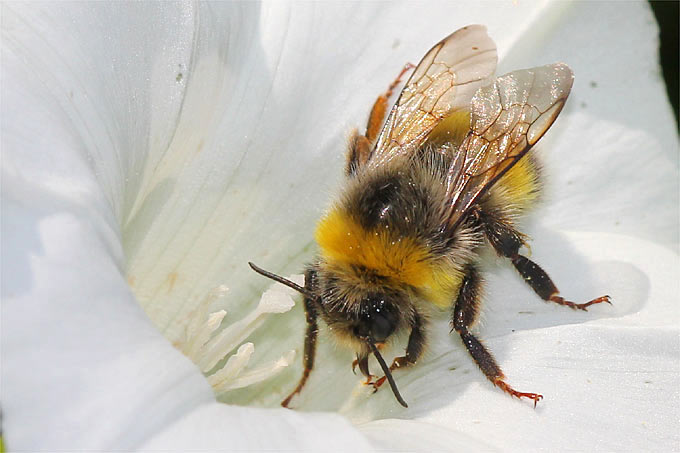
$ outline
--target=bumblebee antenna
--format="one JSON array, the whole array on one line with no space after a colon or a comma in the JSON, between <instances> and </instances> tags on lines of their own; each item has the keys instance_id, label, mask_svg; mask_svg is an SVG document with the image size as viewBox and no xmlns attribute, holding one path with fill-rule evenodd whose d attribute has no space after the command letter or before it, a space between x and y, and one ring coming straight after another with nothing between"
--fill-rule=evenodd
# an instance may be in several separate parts
<instances>
[{"instance_id":1,"label":"bumblebee antenna","mask_svg":"<svg viewBox=\"0 0 680 453\"><path fill-rule=\"evenodd\" d=\"M308 297L313 300L318 300L318 296L312 292L290 280L260 268L251 262L248 262L249 266L256 272L264 276L293 289Z\"/></svg>"},{"instance_id":2,"label":"bumblebee antenna","mask_svg":"<svg viewBox=\"0 0 680 453\"><path fill-rule=\"evenodd\" d=\"M408 406L400 394L389 368L379 352L373 341L371 339L367 339L367 342L381 367L387 379L395 397L397 400L403 407L408 408Z\"/></svg>"}]
</instances>

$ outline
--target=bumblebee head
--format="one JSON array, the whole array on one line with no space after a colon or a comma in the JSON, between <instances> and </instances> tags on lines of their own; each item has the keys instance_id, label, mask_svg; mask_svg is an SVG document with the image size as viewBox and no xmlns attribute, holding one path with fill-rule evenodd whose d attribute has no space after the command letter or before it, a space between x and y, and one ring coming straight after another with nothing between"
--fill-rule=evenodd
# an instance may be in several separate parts
<instances>
[{"instance_id":1,"label":"bumblebee head","mask_svg":"<svg viewBox=\"0 0 680 453\"><path fill-rule=\"evenodd\" d=\"M394 332L400 323L400 318L399 313L395 304L388 302L388 296L383 293L369 293L359 304L358 316L353 326L353 332L355 336L361 339L372 339L376 344L384 343Z\"/></svg>"},{"instance_id":2,"label":"bumblebee head","mask_svg":"<svg viewBox=\"0 0 680 453\"><path fill-rule=\"evenodd\" d=\"M318 311L336 337L345 340L354 346L358 354L365 356L372 353L380 365L398 402L405 407L409 407L399 393L389 368L380 354L379 349L401 325L408 321L405 308L410 307L407 294L392 285L386 285L374 281L356 285L350 280L341 278L332 272L316 267L315 276L302 287L291 281L249 263L253 270L293 289L305 295L316 307L312 312ZM319 274L324 274L324 284L318 285Z\"/></svg>"}]
</instances>

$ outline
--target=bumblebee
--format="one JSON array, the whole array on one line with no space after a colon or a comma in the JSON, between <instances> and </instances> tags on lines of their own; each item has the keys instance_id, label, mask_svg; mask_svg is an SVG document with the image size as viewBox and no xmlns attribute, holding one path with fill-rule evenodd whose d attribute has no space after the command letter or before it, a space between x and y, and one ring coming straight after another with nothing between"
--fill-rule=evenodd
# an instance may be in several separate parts
<instances>
[{"instance_id":1,"label":"bumblebee","mask_svg":"<svg viewBox=\"0 0 680 453\"><path fill-rule=\"evenodd\" d=\"M428 318L436 307L450 309L451 325L484 375L496 386L512 396L539 402L541 394L520 392L511 387L492 354L471 331L479 314L482 281L478 265L481 247L491 247L499 256L509 259L526 283L544 300L580 310L610 300L608 295L581 304L565 300L544 269L519 252L527 238L516 227L518 219L534 203L540 191L539 168L529 151L553 123L565 104L573 83L573 73L566 64L560 63L516 71L494 79L497 57L496 47L482 25L469 25L449 35L428 51L413 71L382 127L389 99L404 73L413 67L408 65L373 106L364 136L354 131L347 151L346 186L318 224L315 236L320 250L315 262L306 268L304 287L250 264L255 271L291 287L303 294L307 325L304 347L303 374L297 386L281 404L286 408L294 396L302 390L314 365L319 317L338 341L355 350L357 367L376 390L387 380L398 402L407 408L392 375L393 370L415 365L426 347ZM405 353L388 366L379 351L401 332L409 332ZM385 376L375 380L369 371L368 358L373 353Z\"/></svg>"}]
</instances>

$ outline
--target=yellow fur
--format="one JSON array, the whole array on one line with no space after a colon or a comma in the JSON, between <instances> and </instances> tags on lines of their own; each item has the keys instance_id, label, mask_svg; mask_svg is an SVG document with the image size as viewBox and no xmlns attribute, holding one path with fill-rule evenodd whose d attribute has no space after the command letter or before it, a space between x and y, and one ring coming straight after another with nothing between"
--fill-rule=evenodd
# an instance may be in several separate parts
<instances>
[{"instance_id":1,"label":"yellow fur","mask_svg":"<svg viewBox=\"0 0 680 453\"><path fill-rule=\"evenodd\" d=\"M535 165L530 158L525 156L516 163L494 186L494 192L502 191L506 202L512 203L521 210L527 209L535 202L538 197L539 190L538 173Z\"/></svg>"},{"instance_id":2,"label":"yellow fur","mask_svg":"<svg viewBox=\"0 0 680 453\"><path fill-rule=\"evenodd\" d=\"M395 236L389 230L379 231L367 231L347 213L335 208L322 218L316 230L316 240L319 245L323 259L330 265L346 267L359 266L372 270L379 275L418 289L426 299L438 306L443 307L450 305L454 293L459 286L462 279L462 273L448 260L437 258L422 244L412 238Z\"/></svg>"},{"instance_id":3,"label":"yellow fur","mask_svg":"<svg viewBox=\"0 0 680 453\"><path fill-rule=\"evenodd\" d=\"M524 157L511 168L494 186L499 188L496 192L503 191L507 197L506 202L514 203L519 209L525 209L535 202L538 195L538 174L534 164L528 157ZM460 145L470 129L470 113L465 111L458 111L441 121L433 130L427 139L427 143L433 146L438 146L444 143L450 143L456 147Z\"/></svg>"},{"instance_id":4,"label":"yellow fur","mask_svg":"<svg viewBox=\"0 0 680 453\"><path fill-rule=\"evenodd\" d=\"M458 111L443 119L432 131L428 137L427 143L433 146L438 146L444 143L450 143L457 147L460 145L470 129L470 113L465 111Z\"/></svg>"},{"instance_id":5,"label":"yellow fur","mask_svg":"<svg viewBox=\"0 0 680 453\"><path fill-rule=\"evenodd\" d=\"M495 192L504 192L505 198L504 203L513 203L521 210L528 208L537 200L539 190L537 169L529 157L524 157L511 168L495 185ZM445 143L450 143L456 147L460 145L470 129L470 113L465 111L458 111L441 121L433 130L427 139L427 143L433 146L439 146Z\"/></svg>"}]
</instances>

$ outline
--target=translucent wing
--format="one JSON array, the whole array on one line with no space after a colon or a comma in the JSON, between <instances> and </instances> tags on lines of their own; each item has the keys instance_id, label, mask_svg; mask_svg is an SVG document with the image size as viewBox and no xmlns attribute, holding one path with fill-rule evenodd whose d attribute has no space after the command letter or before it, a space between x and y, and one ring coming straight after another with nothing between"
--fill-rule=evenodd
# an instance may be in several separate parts
<instances>
[{"instance_id":1,"label":"translucent wing","mask_svg":"<svg viewBox=\"0 0 680 453\"><path fill-rule=\"evenodd\" d=\"M496 79L493 83L478 90L471 102L471 130L461 144L448 171L446 183L450 210L449 225L455 225L470 206L538 141L553 123L562 109L571 89L574 74L566 64L558 63L540 67L512 72Z\"/></svg>"},{"instance_id":2,"label":"translucent wing","mask_svg":"<svg viewBox=\"0 0 680 453\"><path fill-rule=\"evenodd\" d=\"M399 98L389 115L368 162L372 166L381 165L395 157L409 154L416 150L436 125L444 118L459 110L468 110L471 98L478 89L489 82L495 71L497 59L496 46L486 32L486 27L479 25L470 25L453 33L434 46L423 58L406 84Z\"/></svg>"}]
</instances>

